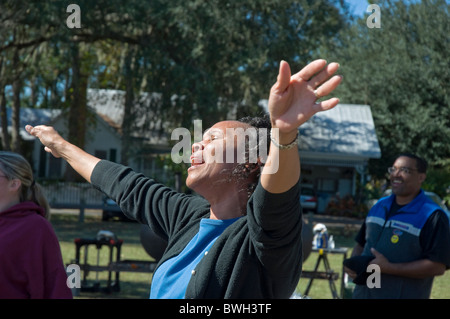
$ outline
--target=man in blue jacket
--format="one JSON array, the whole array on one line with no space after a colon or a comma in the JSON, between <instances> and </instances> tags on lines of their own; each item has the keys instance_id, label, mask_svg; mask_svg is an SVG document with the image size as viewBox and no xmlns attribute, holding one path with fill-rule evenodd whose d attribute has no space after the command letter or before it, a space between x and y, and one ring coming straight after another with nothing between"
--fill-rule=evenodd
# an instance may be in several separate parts
<instances>
[{"instance_id":1,"label":"man in blue jacket","mask_svg":"<svg viewBox=\"0 0 450 319\"><path fill-rule=\"evenodd\" d=\"M435 276L443 274L450 266L450 240L449 219L447 215L440 207L427 197L421 187L426 177L427 162L414 154L401 154L395 161L392 167L388 168L392 190L392 195L381 199L373 206L355 239L357 243L353 250L352 256L370 256L374 258L368 263L378 265L381 273L380 285L373 287L365 282L356 285L352 298L430 298L432 283ZM346 267L349 276L355 279L358 274Z\"/></svg>"}]
</instances>

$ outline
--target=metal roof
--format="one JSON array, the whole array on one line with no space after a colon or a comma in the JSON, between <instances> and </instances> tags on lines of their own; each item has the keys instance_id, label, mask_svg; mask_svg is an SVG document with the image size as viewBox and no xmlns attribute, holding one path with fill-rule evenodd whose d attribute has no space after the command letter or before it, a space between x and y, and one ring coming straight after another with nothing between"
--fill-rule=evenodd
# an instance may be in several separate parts
<instances>
[{"instance_id":1,"label":"metal roof","mask_svg":"<svg viewBox=\"0 0 450 319\"><path fill-rule=\"evenodd\" d=\"M106 115L115 123L120 126L122 126L124 116L125 102L125 91L109 89L87 89L87 104L99 114ZM156 93L141 93L138 98L134 103L134 111L138 110L140 113L136 114L136 121L135 125L139 126L149 119L154 120L153 116L155 115L148 111L152 109L152 103L158 103L161 99L162 94Z\"/></svg>"},{"instance_id":2,"label":"metal roof","mask_svg":"<svg viewBox=\"0 0 450 319\"><path fill-rule=\"evenodd\" d=\"M354 156L367 159L372 158L381 158L381 152L376 133L370 106L369 105L339 104L336 107L328 111L316 113L310 120L302 125L299 129L299 148L300 152L318 155L321 154L331 154L341 156Z\"/></svg>"},{"instance_id":3,"label":"metal roof","mask_svg":"<svg viewBox=\"0 0 450 319\"><path fill-rule=\"evenodd\" d=\"M24 126L28 124L34 126L42 124L46 124L50 123L61 114L62 111L59 109L40 109L24 108L20 108L20 122L19 133L21 137L25 140L32 140L36 138L27 133ZM12 109L9 107L6 108L7 114L8 130L11 131L12 123Z\"/></svg>"},{"instance_id":4,"label":"metal roof","mask_svg":"<svg viewBox=\"0 0 450 319\"><path fill-rule=\"evenodd\" d=\"M339 104L331 110L317 113L308 121L299 127L299 149L303 162L309 158L315 159L311 162L315 164L318 158L327 163L331 160L339 160L348 163L352 162L356 159L358 161L381 157L381 152L377 138L370 105L346 104ZM267 111L267 100L261 100L259 105Z\"/></svg>"},{"instance_id":5,"label":"metal roof","mask_svg":"<svg viewBox=\"0 0 450 319\"><path fill-rule=\"evenodd\" d=\"M141 93L134 103L133 112L134 121L131 135L136 138L142 138L151 144L168 144L168 136L159 132L159 127L166 128L162 120L153 112L155 108L155 104L161 103L161 93ZM123 123L125 107L125 91L108 89L88 89L87 94L88 106L95 110L95 112L113 127L120 131Z\"/></svg>"}]
</instances>

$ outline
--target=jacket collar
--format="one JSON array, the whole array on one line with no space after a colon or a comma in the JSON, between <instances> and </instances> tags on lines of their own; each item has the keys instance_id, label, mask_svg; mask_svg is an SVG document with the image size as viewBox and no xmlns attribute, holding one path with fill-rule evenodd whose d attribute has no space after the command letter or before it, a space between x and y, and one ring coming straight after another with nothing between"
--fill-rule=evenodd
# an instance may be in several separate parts
<instances>
[{"instance_id":1,"label":"jacket collar","mask_svg":"<svg viewBox=\"0 0 450 319\"><path fill-rule=\"evenodd\" d=\"M427 201L427 197L424 192L422 188L419 193L412 201L401 208L400 208L398 212L413 213L418 213L423 204ZM392 193L387 199L384 206L388 212L390 208L396 197L396 195Z\"/></svg>"},{"instance_id":2,"label":"jacket collar","mask_svg":"<svg viewBox=\"0 0 450 319\"><path fill-rule=\"evenodd\" d=\"M45 216L45 212L44 209L35 203L30 201L24 201L26 202L21 202L13 206L2 212L0 212L0 216L4 217L8 216L9 217L18 217L29 214L36 213L42 216Z\"/></svg>"}]
</instances>

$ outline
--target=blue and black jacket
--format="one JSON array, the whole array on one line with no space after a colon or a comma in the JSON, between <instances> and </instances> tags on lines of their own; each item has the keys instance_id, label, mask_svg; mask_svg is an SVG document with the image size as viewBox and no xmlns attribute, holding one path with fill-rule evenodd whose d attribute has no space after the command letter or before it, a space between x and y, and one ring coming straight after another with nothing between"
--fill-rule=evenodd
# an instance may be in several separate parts
<instances>
[{"instance_id":1,"label":"blue and black jacket","mask_svg":"<svg viewBox=\"0 0 450 319\"><path fill-rule=\"evenodd\" d=\"M401 263L410 262L428 257L424 254L423 239L421 235L423 229L430 217L437 211L442 211L442 209L425 195L425 191L421 190L414 200L402 207L393 214L389 214L392 205L395 199L395 194L381 199L373 206L365 220L365 243L362 255L371 255L370 249L374 248L385 256L390 262L397 263ZM381 274L381 288L369 288L363 285L355 287L354 298L429 298L431 291L434 276L421 279L403 277ZM448 216L445 221L448 225Z\"/></svg>"}]
</instances>

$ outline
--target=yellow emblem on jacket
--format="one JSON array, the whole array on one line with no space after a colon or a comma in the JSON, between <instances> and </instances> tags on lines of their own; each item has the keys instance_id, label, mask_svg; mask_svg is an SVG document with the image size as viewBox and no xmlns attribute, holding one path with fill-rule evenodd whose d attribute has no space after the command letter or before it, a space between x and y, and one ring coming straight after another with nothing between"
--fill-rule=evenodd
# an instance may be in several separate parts
<instances>
[{"instance_id":1,"label":"yellow emblem on jacket","mask_svg":"<svg viewBox=\"0 0 450 319\"><path fill-rule=\"evenodd\" d=\"M399 236L394 234L391 238L391 242L394 244L396 244L399 240Z\"/></svg>"}]
</instances>

